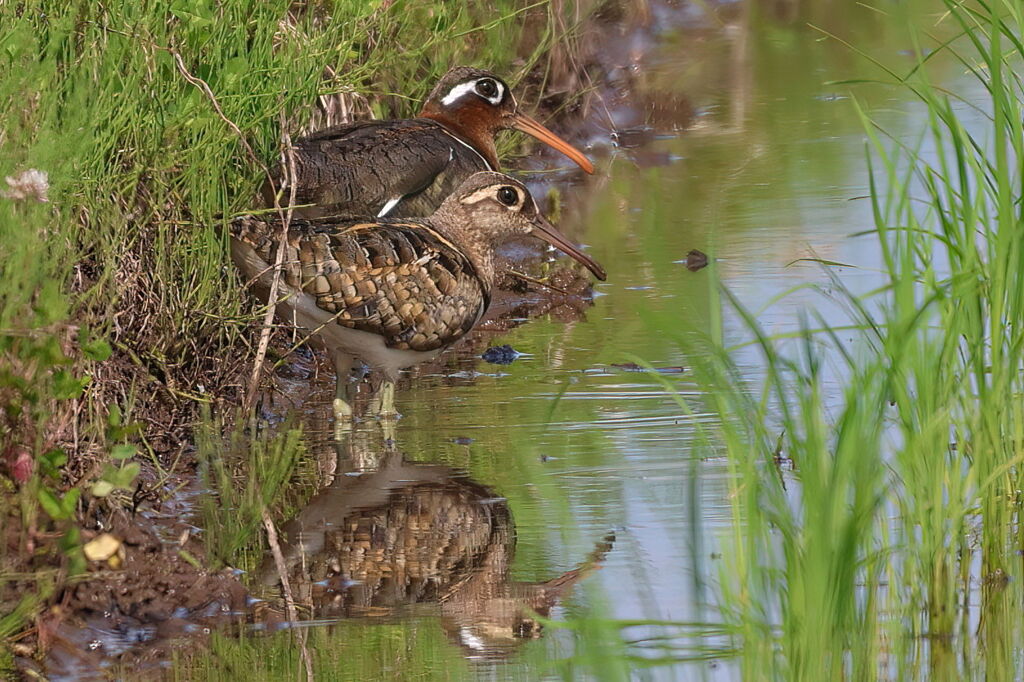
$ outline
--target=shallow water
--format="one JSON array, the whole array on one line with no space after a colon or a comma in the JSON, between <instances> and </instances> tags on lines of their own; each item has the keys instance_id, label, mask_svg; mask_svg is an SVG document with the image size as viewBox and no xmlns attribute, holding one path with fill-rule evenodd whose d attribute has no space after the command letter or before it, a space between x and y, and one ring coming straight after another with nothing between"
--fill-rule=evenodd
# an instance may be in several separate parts
<instances>
[{"instance_id":1,"label":"shallow water","mask_svg":"<svg viewBox=\"0 0 1024 682\"><path fill-rule=\"evenodd\" d=\"M510 345L523 354L507 367L476 361L450 362L444 371L416 376L399 394L393 453L384 445L374 424L333 462L335 446L324 401L307 403L309 449L337 467L332 485L295 516L304 524L303 541L354 557L356 537L340 537L353 519L373 511L360 552L380 551L374 571L412 571L424 584L414 596L363 587L372 594L342 596L352 585L305 585L317 606L303 627L316 671L326 679L617 677L627 663L636 679L735 678L730 639L720 630L709 590L722 566L714 538L732 522L725 462L699 445L698 427L714 419L686 374L680 338L708 333L721 318L727 343L742 343L749 334L714 291L713 271L772 334L799 328L800 312L812 303L831 322L842 322L841 311L809 288L775 301L794 286L829 284L822 267L799 258L820 258L863 266L839 270L848 287L864 292L880 284L871 239L849 237L871 227L862 126L848 97L851 89L828 81L879 76L864 60L800 22L788 23L733 7L721 25L694 10L655 5L654 24L629 33L632 49L619 54L635 106L591 110L593 153L602 158L597 175L565 188L563 228L586 244L608 272L583 320L534 319L487 342ZM256 638L215 637L208 655L179 654L180 669L212 678L240 668L270 680L300 664L292 631ZM879 17L866 10L847 9L817 18L825 28L884 60L912 59ZM910 135L923 123L918 109L894 91L861 85L855 95L891 129ZM545 628L520 615L487 619L524 603L543 613L535 599L539 584L561 578L567 582L544 604L554 621L570 621L576 629ZM667 369L659 377L689 400L694 412L685 414L662 382L627 365L636 361ZM629 649L619 650L605 619L676 622L674 626L639 623L622 631ZM682 264L691 248L715 258L715 267L692 273ZM756 351L740 348L734 353L752 382L761 371ZM435 557L434 569L410 568L413 546ZM435 534L405 538L413 511ZM454 510L484 510L490 513L458 527ZM678 118L651 104L660 100L677 103ZM401 559L383 555L386 547L403 547Z\"/></svg>"}]
</instances>

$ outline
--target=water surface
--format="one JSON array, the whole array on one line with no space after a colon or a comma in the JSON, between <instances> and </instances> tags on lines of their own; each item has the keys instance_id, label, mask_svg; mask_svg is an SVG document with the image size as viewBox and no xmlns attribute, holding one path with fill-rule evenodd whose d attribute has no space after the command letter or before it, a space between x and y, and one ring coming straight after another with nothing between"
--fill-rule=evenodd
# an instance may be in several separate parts
<instances>
[{"instance_id":1,"label":"water surface","mask_svg":"<svg viewBox=\"0 0 1024 682\"><path fill-rule=\"evenodd\" d=\"M471 489L468 505L490 505L489 535L468 553L474 566L450 560L435 594L408 600L392 595L389 607L368 611L335 605L305 629L317 672L330 679L620 677L629 665L635 679L729 678L737 674L710 595L724 560L715 537L732 525L726 462L701 446L698 427L715 419L687 375L680 340L709 333L721 321L726 343L740 344L750 335L716 292L715 273L773 335L798 328L801 312L813 304L833 324L843 322L841 310L807 285L828 285L823 267L801 258L820 258L861 266L838 269L848 287L864 292L880 284L873 241L849 236L871 228L863 130L850 97L855 96L894 132L912 137L923 124L922 112L897 89L829 85L831 81L879 77L879 73L844 46L802 23L761 16L741 5L716 23L697 10L655 5L654 23L631 34L633 50L618 47L620 77L628 79L631 102L591 107L590 141L601 160L597 176L565 188L562 228L586 244L609 272L582 320L535 319L488 341L509 344L524 355L508 366L452 359L443 371L417 375L399 395L393 452L373 436L341 454L342 469L373 471L399 461L387 495L368 504L451 523L444 496ZM300 664L290 631L268 637L214 640L212 655L180 662L214 674L241 665L269 679ZM912 65L906 43L870 10L849 8L816 18L827 29L886 61ZM550 619L578 624L574 629L486 619L499 600L527 603L538 587L566 576L568 584L548 603ZM323 404L308 404L310 451L329 454L335 447ZM686 414L661 382L628 366L638 360L664 369L661 378L691 402ZM639 624L620 630L629 646L622 651L607 620L676 621L672 627ZM734 353L751 382L761 373L757 351L747 347ZM715 267L691 273L682 262L693 248L715 259ZM414 483L424 477L439 488L428 505ZM486 588L460 583L489 570Z\"/></svg>"}]
</instances>

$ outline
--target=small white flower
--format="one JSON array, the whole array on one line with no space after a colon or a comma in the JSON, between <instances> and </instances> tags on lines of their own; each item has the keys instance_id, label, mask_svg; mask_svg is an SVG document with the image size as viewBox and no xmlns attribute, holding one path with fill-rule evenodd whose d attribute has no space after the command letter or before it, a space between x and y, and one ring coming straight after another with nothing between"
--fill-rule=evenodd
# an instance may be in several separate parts
<instances>
[{"instance_id":1,"label":"small white flower","mask_svg":"<svg viewBox=\"0 0 1024 682\"><path fill-rule=\"evenodd\" d=\"M0 196L7 199L18 200L32 199L41 202L48 202L48 194L49 185L47 172L36 169L28 169L14 177L8 176L5 179L10 188L6 190L0 190Z\"/></svg>"}]
</instances>

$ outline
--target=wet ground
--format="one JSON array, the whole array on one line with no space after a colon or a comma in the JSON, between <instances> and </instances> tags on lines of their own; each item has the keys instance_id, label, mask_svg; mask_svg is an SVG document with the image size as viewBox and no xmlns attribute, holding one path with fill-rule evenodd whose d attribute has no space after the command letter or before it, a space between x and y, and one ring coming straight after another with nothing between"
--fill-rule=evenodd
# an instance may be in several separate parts
<instances>
[{"instance_id":1,"label":"wet ground","mask_svg":"<svg viewBox=\"0 0 1024 682\"><path fill-rule=\"evenodd\" d=\"M872 243L849 236L871 227L862 129L846 88L827 82L875 75L866 62L805 24L810 19L870 53L898 60L906 46L894 41L877 15L853 5L814 16L789 13L795 4L725 3L713 6L664 2L602 15L587 29L576 66L561 73L565 88L590 87L572 135L600 162L595 178L546 173L530 177L538 193L556 192L562 226L608 268L608 281L591 289L585 278L512 245L505 252L530 278L513 278L484 328L435 364L418 368L399 388L400 422L386 429L372 420L338 443L330 420L331 369L314 357L297 357L281 368L280 391L264 409L278 423L295 410L305 431L306 452L279 513L279 555L251 556L246 574L225 571L191 585L193 573L162 565L154 584L127 586L117 577L82 585L61 608L76 615L56 628L50 672L71 680L131 662L131 674L173 674L181 679L280 678L306 666L325 679L498 678L575 677L629 664L637 679L729 678L734 643L722 632L709 589L722 567L714 537L731 522L726 463L698 445L697 428L715 416L701 411L701 395L687 377L682 341L723 325L726 343L742 343L747 333L716 293L712 270L772 334L797 327L800 311L812 302L830 319L840 319L821 294L805 288L777 301L783 293L808 284L828 286L828 276L809 257L861 265L841 271L848 286L863 291L877 284ZM128 566L167 557L155 547L178 543L174 561L186 562L204 533L194 484L155 514L170 518L157 538L120 528ZM915 107L882 88L859 87L855 94L892 129L909 135L919 123ZM761 370L755 352L735 351L752 381ZM671 392L689 397L696 413L683 413ZM714 261L716 268L699 269L694 249ZM184 600L152 596L162 590L186 591ZM283 595L285 582L297 609L291 613ZM642 362L661 370L657 376L638 371ZM623 632L625 651L611 634Z\"/></svg>"}]
</instances>

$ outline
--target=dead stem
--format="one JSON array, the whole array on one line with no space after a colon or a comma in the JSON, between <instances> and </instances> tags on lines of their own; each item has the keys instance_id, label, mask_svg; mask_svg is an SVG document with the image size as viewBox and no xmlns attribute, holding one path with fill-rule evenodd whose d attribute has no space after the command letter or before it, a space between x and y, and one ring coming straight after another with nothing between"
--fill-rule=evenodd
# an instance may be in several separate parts
<instances>
[{"instance_id":1,"label":"dead stem","mask_svg":"<svg viewBox=\"0 0 1024 682\"><path fill-rule=\"evenodd\" d=\"M267 539L281 582L285 600L287 618L295 633L300 646L301 655L304 663L307 681L312 682L314 678L312 659L307 646L306 630L294 627L298 620L294 599L289 580L286 563L283 556L274 524L265 507L262 511L262 520L267 533Z\"/></svg>"},{"instance_id":2,"label":"dead stem","mask_svg":"<svg viewBox=\"0 0 1024 682\"><path fill-rule=\"evenodd\" d=\"M204 80L193 75L187 69L179 52L172 48L167 48L175 60L178 69L185 79L198 88L207 96L219 117L234 131L253 162L261 168L268 177L270 172L266 165L261 161L238 126L225 115L211 88Z\"/></svg>"},{"instance_id":3,"label":"dead stem","mask_svg":"<svg viewBox=\"0 0 1024 682\"><path fill-rule=\"evenodd\" d=\"M289 195L287 209L280 207L280 191L274 188L274 205L281 219L281 233L275 258L274 272L268 296L268 303L264 318L249 388L244 403L245 410L250 411L255 401L272 330L282 270L287 248L287 237L293 210L295 204L297 187L295 167L295 155L282 111L281 120L283 158Z\"/></svg>"}]
</instances>

